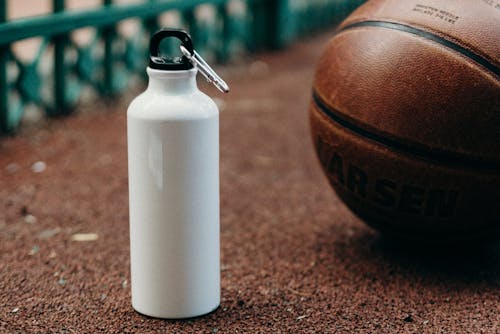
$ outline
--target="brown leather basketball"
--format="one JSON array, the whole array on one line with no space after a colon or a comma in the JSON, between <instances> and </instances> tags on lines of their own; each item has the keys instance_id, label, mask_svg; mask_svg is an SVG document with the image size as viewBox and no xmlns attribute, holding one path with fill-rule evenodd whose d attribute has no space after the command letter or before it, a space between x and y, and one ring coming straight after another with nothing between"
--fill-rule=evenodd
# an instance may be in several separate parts
<instances>
[{"instance_id":1,"label":"brown leather basketball","mask_svg":"<svg viewBox=\"0 0 500 334\"><path fill-rule=\"evenodd\" d=\"M500 0L458 0L450 1L428 0L373 0L364 4L342 23L329 43L318 64L310 109L311 130L316 151L324 171L339 197L357 214L369 224L384 232L411 239L435 241L454 241L500 236Z\"/></svg>"}]
</instances>

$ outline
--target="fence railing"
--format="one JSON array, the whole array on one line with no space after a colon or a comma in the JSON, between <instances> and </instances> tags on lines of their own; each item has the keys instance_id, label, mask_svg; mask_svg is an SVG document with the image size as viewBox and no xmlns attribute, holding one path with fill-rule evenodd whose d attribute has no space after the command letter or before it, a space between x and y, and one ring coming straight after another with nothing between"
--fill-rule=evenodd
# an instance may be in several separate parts
<instances>
[{"instance_id":1,"label":"fence railing","mask_svg":"<svg viewBox=\"0 0 500 334\"><path fill-rule=\"evenodd\" d=\"M127 4L116 4L111 0L103 0L99 8L75 11L66 9L65 0L52 0L52 13L41 16L12 20L8 20L7 11L8 0L0 0L0 133L14 132L22 120L25 109L34 107L42 110L49 116L70 114L84 91L89 89L101 96L114 95L126 88L131 78L143 76L147 58L147 44L151 35L164 23L166 15L170 26L186 28L190 31L197 49L217 62L226 62L236 53L283 47L304 34L329 26L337 22L364 1L360 0L145 0L141 3ZM41 41L29 61L20 55L13 47L17 41L38 37ZM133 33L124 33L120 26L126 22L134 25ZM86 43L80 43L74 34L86 29Z\"/></svg>"}]
</instances>

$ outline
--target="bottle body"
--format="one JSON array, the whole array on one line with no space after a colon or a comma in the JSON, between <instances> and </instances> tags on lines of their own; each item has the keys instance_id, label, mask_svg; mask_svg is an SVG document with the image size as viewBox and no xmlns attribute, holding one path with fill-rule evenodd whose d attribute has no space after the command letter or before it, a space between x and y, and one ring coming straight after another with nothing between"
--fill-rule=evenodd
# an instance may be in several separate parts
<instances>
[{"instance_id":1,"label":"bottle body","mask_svg":"<svg viewBox=\"0 0 500 334\"><path fill-rule=\"evenodd\" d=\"M127 113L129 181L130 233L132 304L137 311L150 316L164 318L188 318L208 313L217 308L220 302L219 205L219 117L217 108L211 99L197 89L195 80L196 70L177 71L173 72L148 69L150 80L147 90L132 102Z\"/></svg>"}]
</instances>

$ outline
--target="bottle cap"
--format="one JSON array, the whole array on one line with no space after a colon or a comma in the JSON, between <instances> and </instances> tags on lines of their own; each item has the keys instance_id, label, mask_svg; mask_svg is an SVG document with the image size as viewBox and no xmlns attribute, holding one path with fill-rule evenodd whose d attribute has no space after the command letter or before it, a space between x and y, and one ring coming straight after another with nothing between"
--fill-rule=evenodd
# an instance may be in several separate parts
<instances>
[{"instance_id":1,"label":"bottle cap","mask_svg":"<svg viewBox=\"0 0 500 334\"><path fill-rule=\"evenodd\" d=\"M178 39L181 41L181 45L191 53L195 52L194 51L192 40L190 36L186 31L179 29L164 28L155 33L151 39L150 44L150 52L149 67L153 69L173 71L178 70L188 70L193 68L193 65L185 55L178 57L167 57L160 55L160 51L159 49L161 41L166 38L173 37Z\"/></svg>"},{"instance_id":2,"label":"bottle cap","mask_svg":"<svg viewBox=\"0 0 500 334\"><path fill-rule=\"evenodd\" d=\"M196 67L207 80L207 81L213 83L220 91L225 93L229 92L229 87L225 81L221 78L217 74L194 49L191 37L186 31L178 29L164 28L153 35L150 42L150 56L149 67L153 69L174 71L177 70L188 70ZM180 50L183 56L179 57L165 57L160 55L159 47L162 40L169 37L173 37L177 38L181 41Z\"/></svg>"}]
</instances>

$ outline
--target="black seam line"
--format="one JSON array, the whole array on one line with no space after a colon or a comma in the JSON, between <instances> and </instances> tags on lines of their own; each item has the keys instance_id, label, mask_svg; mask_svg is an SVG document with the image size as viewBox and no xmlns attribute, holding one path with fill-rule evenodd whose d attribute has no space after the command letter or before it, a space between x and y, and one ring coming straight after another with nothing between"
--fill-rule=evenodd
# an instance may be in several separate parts
<instances>
[{"instance_id":1,"label":"black seam line","mask_svg":"<svg viewBox=\"0 0 500 334\"><path fill-rule=\"evenodd\" d=\"M481 161L464 155L442 150L428 148L418 144L405 143L388 137L377 134L354 124L340 115L338 112L328 107L321 99L315 91L313 91L313 100L317 107L330 119L341 126L362 137L369 139L389 148L405 154L409 154L417 157L423 160L428 160L440 163L440 164L455 167L469 168L492 171L496 173L500 173L500 163Z\"/></svg>"},{"instance_id":2,"label":"black seam line","mask_svg":"<svg viewBox=\"0 0 500 334\"><path fill-rule=\"evenodd\" d=\"M479 64L495 74L495 75L500 76L500 68L495 65L483 57L467 49L456 43L435 34L403 24L383 21L362 21L343 27L339 32L359 27L366 27L368 26L385 28L410 33L427 39L436 42L453 50L461 54Z\"/></svg>"}]
</instances>

